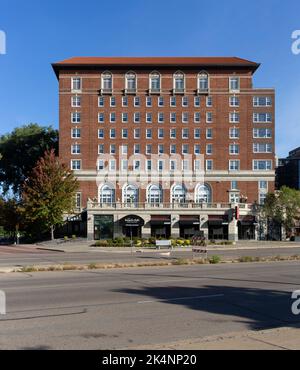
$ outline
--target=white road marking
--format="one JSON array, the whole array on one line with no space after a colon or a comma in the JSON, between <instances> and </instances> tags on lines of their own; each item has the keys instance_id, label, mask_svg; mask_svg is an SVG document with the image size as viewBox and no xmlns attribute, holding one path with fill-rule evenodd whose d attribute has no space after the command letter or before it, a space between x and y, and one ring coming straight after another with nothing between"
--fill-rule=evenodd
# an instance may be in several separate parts
<instances>
[{"instance_id":1,"label":"white road marking","mask_svg":"<svg viewBox=\"0 0 300 370\"><path fill-rule=\"evenodd\" d=\"M222 294L218 294L216 295L199 296L189 297L184 297L165 299L154 300L144 301L139 301L138 304L146 304L151 303L164 302L182 300L186 300L199 299L212 298L223 297L226 295Z\"/></svg>"}]
</instances>

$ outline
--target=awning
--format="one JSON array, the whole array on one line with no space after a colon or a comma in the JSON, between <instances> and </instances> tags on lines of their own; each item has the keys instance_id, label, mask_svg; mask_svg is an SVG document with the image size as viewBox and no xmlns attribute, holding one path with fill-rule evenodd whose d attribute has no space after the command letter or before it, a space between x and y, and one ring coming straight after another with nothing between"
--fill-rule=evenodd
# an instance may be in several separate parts
<instances>
[{"instance_id":1,"label":"awning","mask_svg":"<svg viewBox=\"0 0 300 370\"><path fill-rule=\"evenodd\" d=\"M167 225L171 225L171 216L167 215L152 215L151 218L151 225L156 225L160 226Z\"/></svg>"},{"instance_id":2,"label":"awning","mask_svg":"<svg viewBox=\"0 0 300 370\"><path fill-rule=\"evenodd\" d=\"M180 226L187 226L200 225L200 217L196 215L183 215L185 216L180 216L179 222Z\"/></svg>"},{"instance_id":3,"label":"awning","mask_svg":"<svg viewBox=\"0 0 300 370\"><path fill-rule=\"evenodd\" d=\"M208 222L209 226L224 226L229 224L228 220L228 216L226 215L209 215L208 218Z\"/></svg>"},{"instance_id":4,"label":"awning","mask_svg":"<svg viewBox=\"0 0 300 370\"><path fill-rule=\"evenodd\" d=\"M242 226L254 226L252 225L256 224L256 220L255 216L249 215L245 216L240 216L239 222L240 222Z\"/></svg>"},{"instance_id":5,"label":"awning","mask_svg":"<svg viewBox=\"0 0 300 370\"><path fill-rule=\"evenodd\" d=\"M119 222L121 226L130 227L140 227L144 226L145 222L144 221L141 217L134 215L129 215L127 216L126 216L120 220L119 221Z\"/></svg>"}]
</instances>

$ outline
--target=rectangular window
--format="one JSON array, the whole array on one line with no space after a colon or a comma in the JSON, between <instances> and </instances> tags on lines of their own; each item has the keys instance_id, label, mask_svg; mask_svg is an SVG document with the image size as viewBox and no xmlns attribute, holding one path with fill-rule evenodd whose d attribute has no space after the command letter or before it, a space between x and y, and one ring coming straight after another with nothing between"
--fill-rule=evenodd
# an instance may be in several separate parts
<instances>
[{"instance_id":1,"label":"rectangular window","mask_svg":"<svg viewBox=\"0 0 300 370\"><path fill-rule=\"evenodd\" d=\"M76 192L75 199L75 206L77 210L80 210L82 205L82 196L80 192L78 192L77 194Z\"/></svg>"},{"instance_id":2,"label":"rectangular window","mask_svg":"<svg viewBox=\"0 0 300 370\"><path fill-rule=\"evenodd\" d=\"M81 148L80 144L73 144L71 147L71 153L74 154L81 154Z\"/></svg>"},{"instance_id":3,"label":"rectangular window","mask_svg":"<svg viewBox=\"0 0 300 370\"><path fill-rule=\"evenodd\" d=\"M134 137L135 139L139 139L140 137L140 129L134 129Z\"/></svg>"},{"instance_id":4,"label":"rectangular window","mask_svg":"<svg viewBox=\"0 0 300 370\"><path fill-rule=\"evenodd\" d=\"M176 123L176 113L175 112L171 112L170 115L170 122L172 123Z\"/></svg>"},{"instance_id":5,"label":"rectangular window","mask_svg":"<svg viewBox=\"0 0 300 370\"><path fill-rule=\"evenodd\" d=\"M104 97L103 96L99 96L98 99L98 107L104 107Z\"/></svg>"},{"instance_id":6,"label":"rectangular window","mask_svg":"<svg viewBox=\"0 0 300 370\"><path fill-rule=\"evenodd\" d=\"M213 160L206 160L206 171L212 171L213 169Z\"/></svg>"},{"instance_id":7,"label":"rectangular window","mask_svg":"<svg viewBox=\"0 0 300 370\"><path fill-rule=\"evenodd\" d=\"M258 96L254 96L253 99L253 106L256 107L267 107L272 106L272 98L270 97Z\"/></svg>"},{"instance_id":8,"label":"rectangular window","mask_svg":"<svg viewBox=\"0 0 300 370\"><path fill-rule=\"evenodd\" d=\"M71 137L74 138L80 138L81 136L81 129L79 128L73 128L71 132Z\"/></svg>"},{"instance_id":9,"label":"rectangular window","mask_svg":"<svg viewBox=\"0 0 300 370\"><path fill-rule=\"evenodd\" d=\"M160 112L158 114L158 123L164 123L164 113Z\"/></svg>"},{"instance_id":10,"label":"rectangular window","mask_svg":"<svg viewBox=\"0 0 300 370\"><path fill-rule=\"evenodd\" d=\"M176 154L176 145L175 144L171 144L170 147L170 154Z\"/></svg>"},{"instance_id":11,"label":"rectangular window","mask_svg":"<svg viewBox=\"0 0 300 370\"><path fill-rule=\"evenodd\" d=\"M229 171L239 171L240 169L240 161L238 160L230 160L229 163Z\"/></svg>"},{"instance_id":12,"label":"rectangular window","mask_svg":"<svg viewBox=\"0 0 300 370\"><path fill-rule=\"evenodd\" d=\"M113 95L111 98L110 96L110 107L115 107L116 105L116 99Z\"/></svg>"},{"instance_id":13,"label":"rectangular window","mask_svg":"<svg viewBox=\"0 0 300 370\"><path fill-rule=\"evenodd\" d=\"M128 107L128 97L127 96L123 96L122 99L122 107Z\"/></svg>"},{"instance_id":14,"label":"rectangular window","mask_svg":"<svg viewBox=\"0 0 300 370\"><path fill-rule=\"evenodd\" d=\"M235 181L231 181L231 190L238 190L238 182L234 180Z\"/></svg>"},{"instance_id":15,"label":"rectangular window","mask_svg":"<svg viewBox=\"0 0 300 370\"><path fill-rule=\"evenodd\" d=\"M197 144L195 145L194 146L194 154L196 155L200 155L200 146L201 145Z\"/></svg>"},{"instance_id":16,"label":"rectangular window","mask_svg":"<svg viewBox=\"0 0 300 370\"><path fill-rule=\"evenodd\" d=\"M99 144L98 147L98 154L104 154L104 144Z\"/></svg>"},{"instance_id":17,"label":"rectangular window","mask_svg":"<svg viewBox=\"0 0 300 370\"><path fill-rule=\"evenodd\" d=\"M158 129L158 137L159 139L163 139L164 137L164 129Z\"/></svg>"},{"instance_id":18,"label":"rectangular window","mask_svg":"<svg viewBox=\"0 0 300 370\"><path fill-rule=\"evenodd\" d=\"M264 180L260 180L259 183L259 190L263 190L267 192L268 188L268 182Z\"/></svg>"},{"instance_id":19,"label":"rectangular window","mask_svg":"<svg viewBox=\"0 0 300 370\"><path fill-rule=\"evenodd\" d=\"M121 161L121 165L122 171L124 171L128 170L128 160L124 159L122 160Z\"/></svg>"},{"instance_id":20,"label":"rectangular window","mask_svg":"<svg viewBox=\"0 0 300 370\"><path fill-rule=\"evenodd\" d=\"M111 114L110 112L110 123L115 123L116 121L116 113L112 112Z\"/></svg>"},{"instance_id":21,"label":"rectangular window","mask_svg":"<svg viewBox=\"0 0 300 370\"><path fill-rule=\"evenodd\" d=\"M239 77L230 77L229 80L229 87L230 91L236 92L234 91L239 92L240 90L240 81Z\"/></svg>"},{"instance_id":22,"label":"rectangular window","mask_svg":"<svg viewBox=\"0 0 300 370\"><path fill-rule=\"evenodd\" d=\"M135 171L140 170L140 160L135 160L134 163L134 169Z\"/></svg>"},{"instance_id":23,"label":"rectangular window","mask_svg":"<svg viewBox=\"0 0 300 370\"><path fill-rule=\"evenodd\" d=\"M176 107L176 96L171 96L170 99L170 106L172 107Z\"/></svg>"},{"instance_id":24,"label":"rectangular window","mask_svg":"<svg viewBox=\"0 0 300 370\"><path fill-rule=\"evenodd\" d=\"M240 114L237 112L231 112L229 116L229 119L230 123L239 123L240 121Z\"/></svg>"},{"instance_id":25,"label":"rectangular window","mask_svg":"<svg viewBox=\"0 0 300 370\"><path fill-rule=\"evenodd\" d=\"M176 172L176 161L174 160L170 160L170 171L174 172L175 170Z\"/></svg>"},{"instance_id":26,"label":"rectangular window","mask_svg":"<svg viewBox=\"0 0 300 370\"><path fill-rule=\"evenodd\" d=\"M170 138L172 139L176 139L176 129L175 128L171 128L170 131Z\"/></svg>"},{"instance_id":27,"label":"rectangular window","mask_svg":"<svg viewBox=\"0 0 300 370\"><path fill-rule=\"evenodd\" d=\"M98 170L104 170L105 166L104 160L98 160Z\"/></svg>"},{"instance_id":28,"label":"rectangular window","mask_svg":"<svg viewBox=\"0 0 300 370\"><path fill-rule=\"evenodd\" d=\"M187 160L183 160L182 163L182 170L184 171L188 171L189 169L189 161Z\"/></svg>"},{"instance_id":29,"label":"rectangular window","mask_svg":"<svg viewBox=\"0 0 300 370\"><path fill-rule=\"evenodd\" d=\"M269 113L253 113L253 122L256 123L268 123L272 122L272 115Z\"/></svg>"},{"instance_id":30,"label":"rectangular window","mask_svg":"<svg viewBox=\"0 0 300 370\"><path fill-rule=\"evenodd\" d=\"M123 144L121 147L122 154L128 154L128 145L127 144Z\"/></svg>"},{"instance_id":31,"label":"rectangular window","mask_svg":"<svg viewBox=\"0 0 300 370\"><path fill-rule=\"evenodd\" d=\"M272 170L272 161L270 160L254 160L253 163L253 170L258 171L267 171Z\"/></svg>"},{"instance_id":32,"label":"rectangular window","mask_svg":"<svg viewBox=\"0 0 300 370\"><path fill-rule=\"evenodd\" d=\"M208 155L212 155L213 153L213 148L212 144L207 144L206 147L206 154Z\"/></svg>"},{"instance_id":33,"label":"rectangular window","mask_svg":"<svg viewBox=\"0 0 300 370\"><path fill-rule=\"evenodd\" d=\"M104 113L100 112L102 113L98 113L98 123L104 123Z\"/></svg>"},{"instance_id":34,"label":"rectangular window","mask_svg":"<svg viewBox=\"0 0 300 370\"><path fill-rule=\"evenodd\" d=\"M152 139L152 129L146 129L146 139Z\"/></svg>"},{"instance_id":35,"label":"rectangular window","mask_svg":"<svg viewBox=\"0 0 300 370\"><path fill-rule=\"evenodd\" d=\"M140 105L140 97L136 96L135 98L134 96L134 107L139 107Z\"/></svg>"},{"instance_id":36,"label":"rectangular window","mask_svg":"<svg viewBox=\"0 0 300 370\"><path fill-rule=\"evenodd\" d=\"M81 82L81 78L79 77L73 77L72 80L72 90L75 91L81 91L81 87L82 89L81 84L82 86Z\"/></svg>"},{"instance_id":37,"label":"rectangular window","mask_svg":"<svg viewBox=\"0 0 300 370\"><path fill-rule=\"evenodd\" d=\"M128 137L128 129L122 129L122 137L123 139L127 139Z\"/></svg>"},{"instance_id":38,"label":"rectangular window","mask_svg":"<svg viewBox=\"0 0 300 370\"><path fill-rule=\"evenodd\" d=\"M266 199L267 195L266 193L259 193L259 204L262 205L264 204Z\"/></svg>"},{"instance_id":39,"label":"rectangular window","mask_svg":"<svg viewBox=\"0 0 300 370\"><path fill-rule=\"evenodd\" d=\"M152 97L148 96L146 98L146 106L148 107L152 107Z\"/></svg>"},{"instance_id":40,"label":"rectangular window","mask_svg":"<svg viewBox=\"0 0 300 370\"><path fill-rule=\"evenodd\" d=\"M151 144L147 144L146 147L146 154L152 154L152 145Z\"/></svg>"},{"instance_id":41,"label":"rectangular window","mask_svg":"<svg viewBox=\"0 0 300 370\"><path fill-rule=\"evenodd\" d=\"M237 128L230 128L229 131L229 138L234 139L239 139L240 135L240 130Z\"/></svg>"},{"instance_id":42,"label":"rectangular window","mask_svg":"<svg viewBox=\"0 0 300 370\"><path fill-rule=\"evenodd\" d=\"M212 96L207 96L206 99L206 107L212 107L213 103L212 102Z\"/></svg>"},{"instance_id":43,"label":"rectangular window","mask_svg":"<svg viewBox=\"0 0 300 370\"><path fill-rule=\"evenodd\" d=\"M212 112L207 112L206 115L206 123L212 123L213 121Z\"/></svg>"},{"instance_id":44,"label":"rectangular window","mask_svg":"<svg viewBox=\"0 0 300 370\"><path fill-rule=\"evenodd\" d=\"M122 123L128 123L128 113L122 113Z\"/></svg>"},{"instance_id":45,"label":"rectangular window","mask_svg":"<svg viewBox=\"0 0 300 370\"><path fill-rule=\"evenodd\" d=\"M76 95L77 96L72 96L71 101L71 106L74 107L81 107L81 97Z\"/></svg>"},{"instance_id":46,"label":"rectangular window","mask_svg":"<svg viewBox=\"0 0 300 370\"><path fill-rule=\"evenodd\" d=\"M152 170L152 160L147 160L146 164L147 162L147 170L150 171Z\"/></svg>"},{"instance_id":47,"label":"rectangular window","mask_svg":"<svg viewBox=\"0 0 300 370\"><path fill-rule=\"evenodd\" d=\"M110 147L110 154L116 154L116 145L115 144L111 144Z\"/></svg>"},{"instance_id":48,"label":"rectangular window","mask_svg":"<svg viewBox=\"0 0 300 370\"><path fill-rule=\"evenodd\" d=\"M146 113L146 123L152 123L152 113Z\"/></svg>"},{"instance_id":49,"label":"rectangular window","mask_svg":"<svg viewBox=\"0 0 300 370\"><path fill-rule=\"evenodd\" d=\"M232 107L239 107L240 105L240 100L238 96L230 96L229 101L229 106Z\"/></svg>"},{"instance_id":50,"label":"rectangular window","mask_svg":"<svg viewBox=\"0 0 300 370\"><path fill-rule=\"evenodd\" d=\"M201 160L198 159L194 161L194 171L198 171L197 172L201 171Z\"/></svg>"},{"instance_id":51,"label":"rectangular window","mask_svg":"<svg viewBox=\"0 0 300 370\"><path fill-rule=\"evenodd\" d=\"M99 139L103 139L104 137L104 129L98 129L98 137Z\"/></svg>"},{"instance_id":52,"label":"rectangular window","mask_svg":"<svg viewBox=\"0 0 300 370\"><path fill-rule=\"evenodd\" d=\"M194 107L200 107L200 98L201 97L198 96L194 97Z\"/></svg>"},{"instance_id":53,"label":"rectangular window","mask_svg":"<svg viewBox=\"0 0 300 370\"><path fill-rule=\"evenodd\" d=\"M134 123L140 123L140 113L139 112L135 112L134 115Z\"/></svg>"},{"instance_id":54,"label":"rectangular window","mask_svg":"<svg viewBox=\"0 0 300 370\"><path fill-rule=\"evenodd\" d=\"M116 130L114 129L110 129L110 138L112 139L116 138Z\"/></svg>"},{"instance_id":55,"label":"rectangular window","mask_svg":"<svg viewBox=\"0 0 300 370\"><path fill-rule=\"evenodd\" d=\"M158 154L164 154L164 145L163 144L159 144L158 147Z\"/></svg>"},{"instance_id":56,"label":"rectangular window","mask_svg":"<svg viewBox=\"0 0 300 370\"><path fill-rule=\"evenodd\" d=\"M109 159L109 170L113 171L116 170L116 161L115 159L111 159L110 161Z\"/></svg>"},{"instance_id":57,"label":"rectangular window","mask_svg":"<svg viewBox=\"0 0 300 370\"><path fill-rule=\"evenodd\" d=\"M81 168L81 160L71 160L71 169L75 171L78 170L82 169Z\"/></svg>"},{"instance_id":58,"label":"rectangular window","mask_svg":"<svg viewBox=\"0 0 300 370\"><path fill-rule=\"evenodd\" d=\"M81 113L79 112L72 112L71 115L71 122L74 123L80 123L81 121Z\"/></svg>"},{"instance_id":59,"label":"rectangular window","mask_svg":"<svg viewBox=\"0 0 300 370\"><path fill-rule=\"evenodd\" d=\"M188 117L188 113L187 112L183 112L182 115L182 123L188 123L189 118Z\"/></svg>"},{"instance_id":60,"label":"rectangular window","mask_svg":"<svg viewBox=\"0 0 300 370\"><path fill-rule=\"evenodd\" d=\"M253 152L256 153L272 153L272 144L268 143L254 143L253 146Z\"/></svg>"},{"instance_id":61,"label":"rectangular window","mask_svg":"<svg viewBox=\"0 0 300 370\"><path fill-rule=\"evenodd\" d=\"M182 107L188 107L188 98L189 97L186 96L182 97Z\"/></svg>"},{"instance_id":62,"label":"rectangular window","mask_svg":"<svg viewBox=\"0 0 300 370\"><path fill-rule=\"evenodd\" d=\"M164 105L164 97L160 96L158 98L158 105L159 107L163 107Z\"/></svg>"},{"instance_id":63,"label":"rectangular window","mask_svg":"<svg viewBox=\"0 0 300 370\"><path fill-rule=\"evenodd\" d=\"M194 123L200 123L200 112L195 112L194 115Z\"/></svg>"},{"instance_id":64,"label":"rectangular window","mask_svg":"<svg viewBox=\"0 0 300 370\"><path fill-rule=\"evenodd\" d=\"M158 171L162 172L164 169L164 161L162 160L158 160Z\"/></svg>"},{"instance_id":65,"label":"rectangular window","mask_svg":"<svg viewBox=\"0 0 300 370\"><path fill-rule=\"evenodd\" d=\"M238 155L240 151L239 145L237 144L230 144L229 147L229 151L230 155Z\"/></svg>"},{"instance_id":66,"label":"rectangular window","mask_svg":"<svg viewBox=\"0 0 300 370\"><path fill-rule=\"evenodd\" d=\"M200 139L201 137L201 132L200 128L196 128L195 130L194 128L194 139Z\"/></svg>"},{"instance_id":67,"label":"rectangular window","mask_svg":"<svg viewBox=\"0 0 300 370\"><path fill-rule=\"evenodd\" d=\"M253 131L253 138L271 138L272 136L272 130L268 128L254 128Z\"/></svg>"},{"instance_id":68,"label":"rectangular window","mask_svg":"<svg viewBox=\"0 0 300 370\"><path fill-rule=\"evenodd\" d=\"M206 129L206 139L212 139L213 137L213 132L211 128L207 128L209 129Z\"/></svg>"},{"instance_id":69,"label":"rectangular window","mask_svg":"<svg viewBox=\"0 0 300 370\"><path fill-rule=\"evenodd\" d=\"M134 154L140 154L140 144L134 144Z\"/></svg>"},{"instance_id":70,"label":"rectangular window","mask_svg":"<svg viewBox=\"0 0 300 370\"><path fill-rule=\"evenodd\" d=\"M182 130L182 139L188 139L189 137L189 129L185 128L183 129Z\"/></svg>"},{"instance_id":71,"label":"rectangular window","mask_svg":"<svg viewBox=\"0 0 300 370\"><path fill-rule=\"evenodd\" d=\"M182 154L189 154L189 145L187 144L183 144L182 147Z\"/></svg>"}]
</instances>

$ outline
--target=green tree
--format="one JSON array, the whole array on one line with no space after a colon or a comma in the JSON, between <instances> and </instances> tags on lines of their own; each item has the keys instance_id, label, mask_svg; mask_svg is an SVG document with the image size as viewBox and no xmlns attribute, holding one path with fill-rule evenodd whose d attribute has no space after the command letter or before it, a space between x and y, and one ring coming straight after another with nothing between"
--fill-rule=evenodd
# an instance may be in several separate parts
<instances>
[{"instance_id":1,"label":"green tree","mask_svg":"<svg viewBox=\"0 0 300 370\"><path fill-rule=\"evenodd\" d=\"M38 225L40 231L51 231L51 238L53 241L55 227L64 223L64 214L72 212L74 208L75 194L78 187L77 179L74 177L73 172L69 170L65 164L61 164L55 154L54 149L45 153L44 157L40 159L27 180L25 182L22 194L23 204L23 211L27 223Z\"/></svg>"},{"instance_id":2,"label":"green tree","mask_svg":"<svg viewBox=\"0 0 300 370\"><path fill-rule=\"evenodd\" d=\"M13 191L14 195L20 197L22 185L38 161L43 155L45 151L53 149L58 153L58 131L53 129L52 127L42 127L37 124L32 123L15 129L10 133L0 136L0 185L4 194L9 193L9 189Z\"/></svg>"},{"instance_id":3,"label":"green tree","mask_svg":"<svg viewBox=\"0 0 300 370\"><path fill-rule=\"evenodd\" d=\"M13 199L8 199L0 198L0 225L6 233L16 236L16 233L24 228L20 204L17 200Z\"/></svg>"}]
</instances>

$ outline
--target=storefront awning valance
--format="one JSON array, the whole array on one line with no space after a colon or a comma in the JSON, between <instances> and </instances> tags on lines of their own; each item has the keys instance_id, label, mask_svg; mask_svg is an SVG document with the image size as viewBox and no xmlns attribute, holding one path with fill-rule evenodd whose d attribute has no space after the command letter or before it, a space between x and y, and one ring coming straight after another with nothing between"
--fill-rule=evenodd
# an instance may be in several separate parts
<instances>
[{"instance_id":1,"label":"storefront awning valance","mask_svg":"<svg viewBox=\"0 0 300 370\"><path fill-rule=\"evenodd\" d=\"M180 216L179 222L180 226L186 226L199 225L200 223L200 217L195 215L190 215L192 216L186 215L182 216Z\"/></svg>"},{"instance_id":2,"label":"storefront awning valance","mask_svg":"<svg viewBox=\"0 0 300 370\"><path fill-rule=\"evenodd\" d=\"M239 222L240 222L242 226L251 226L255 224L256 224L256 220L255 216L249 215L245 216L241 216L239 220Z\"/></svg>"},{"instance_id":3,"label":"storefront awning valance","mask_svg":"<svg viewBox=\"0 0 300 370\"><path fill-rule=\"evenodd\" d=\"M128 215L121 219L119 222L121 226L132 227L140 227L144 226L145 222L140 216L132 215Z\"/></svg>"},{"instance_id":4,"label":"storefront awning valance","mask_svg":"<svg viewBox=\"0 0 300 370\"><path fill-rule=\"evenodd\" d=\"M208 218L208 224L211 226L217 226L228 225L228 216L226 215L209 215Z\"/></svg>"},{"instance_id":5,"label":"storefront awning valance","mask_svg":"<svg viewBox=\"0 0 300 370\"><path fill-rule=\"evenodd\" d=\"M152 215L151 218L151 225L170 225L171 223L171 216L167 215Z\"/></svg>"}]
</instances>

